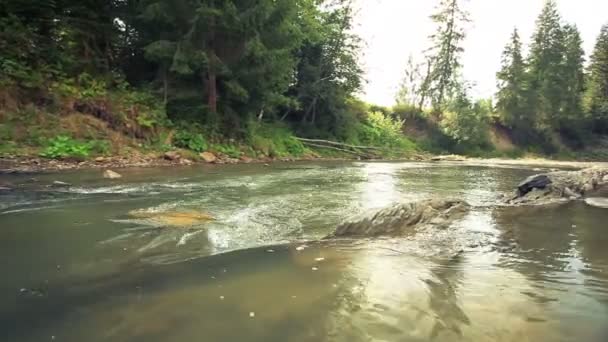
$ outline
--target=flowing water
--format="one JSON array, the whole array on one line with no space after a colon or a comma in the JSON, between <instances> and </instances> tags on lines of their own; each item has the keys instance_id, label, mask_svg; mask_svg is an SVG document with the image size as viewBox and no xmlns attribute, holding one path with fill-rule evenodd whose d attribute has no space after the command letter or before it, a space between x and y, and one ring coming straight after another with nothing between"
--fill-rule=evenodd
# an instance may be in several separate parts
<instances>
[{"instance_id":1,"label":"flowing water","mask_svg":"<svg viewBox=\"0 0 608 342\"><path fill-rule=\"evenodd\" d=\"M299 163L285 164L124 170L122 180L102 180L99 170L57 174L1 176L13 189L0 191L0 331L3 341L297 341L608 341L608 211L576 203L546 207L501 207L498 200L523 178L536 172L526 168L499 168L413 163ZM474 208L464 220L447 230L415 235L407 238L348 241L321 240L342 220L399 202L435 197L455 197L468 201Z\"/></svg>"}]
</instances>

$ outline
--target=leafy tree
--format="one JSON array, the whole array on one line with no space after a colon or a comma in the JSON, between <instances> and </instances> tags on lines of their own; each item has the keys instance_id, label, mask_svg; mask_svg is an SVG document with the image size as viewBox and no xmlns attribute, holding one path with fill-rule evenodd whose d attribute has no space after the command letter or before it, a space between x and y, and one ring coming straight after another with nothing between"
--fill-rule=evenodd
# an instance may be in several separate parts
<instances>
[{"instance_id":1,"label":"leafy tree","mask_svg":"<svg viewBox=\"0 0 608 342\"><path fill-rule=\"evenodd\" d=\"M485 148L487 144L488 117L491 111L491 101L481 100L474 103L468 94L468 85L465 83L454 89L454 95L446 108L443 119L441 123L445 134L462 146L468 149L473 148Z\"/></svg>"},{"instance_id":2,"label":"leafy tree","mask_svg":"<svg viewBox=\"0 0 608 342\"><path fill-rule=\"evenodd\" d=\"M423 65L414 61L414 57L410 55L407 61L406 67L404 72L404 76L400 85L395 99L398 105L407 105L414 106L418 105L421 100L422 90L425 78L423 74Z\"/></svg>"},{"instance_id":3,"label":"leafy tree","mask_svg":"<svg viewBox=\"0 0 608 342\"><path fill-rule=\"evenodd\" d=\"M586 108L592 120L593 126L593 130L602 134L608 134L608 23L602 27L602 29L595 45L594 51L591 57L588 72L589 73L586 97Z\"/></svg>"},{"instance_id":4,"label":"leafy tree","mask_svg":"<svg viewBox=\"0 0 608 342\"><path fill-rule=\"evenodd\" d=\"M464 50L461 45L465 38L465 24L470 23L469 15L461 6L461 0L441 0L437 12L430 17L438 25L437 32L430 37L434 43L430 50L431 54L432 67L429 77L429 82L428 86L434 108L438 111L445 103L445 101L458 86L457 74L461 67L460 56Z\"/></svg>"},{"instance_id":5,"label":"leafy tree","mask_svg":"<svg viewBox=\"0 0 608 342\"><path fill-rule=\"evenodd\" d=\"M289 108L284 116L293 122L297 122L302 134L311 136L346 137L357 119L351 115L348 104L353 94L361 88L362 80L362 71L358 61L358 55L361 43L359 37L352 33L353 11L351 0L328 1L324 9L314 6L308 7L307 15L302 17L302 24L307 37L297 54L299 61L296 71L296 83L290 88L290 94L296 98L299 106L294 112Z\"/></svg>"}]
</instances>

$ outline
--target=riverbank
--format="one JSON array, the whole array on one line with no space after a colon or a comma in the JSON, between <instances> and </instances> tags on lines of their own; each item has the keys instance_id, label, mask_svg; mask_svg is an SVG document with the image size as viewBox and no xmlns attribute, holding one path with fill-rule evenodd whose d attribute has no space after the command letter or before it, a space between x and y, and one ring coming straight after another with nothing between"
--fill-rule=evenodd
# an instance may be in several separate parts
<instances>
[{"instance_id":1,"label":"riverbank","mask_svg":"<svg viewBox=\"0 0 608 342\"><path fill-rule=\"evenodd\" d=\"M233 158L223 155L206 154L207 159L200 157L193 158L187 151L173 151L164 153L132 154L128 156L120 156L100 157L89 160L60 160L35 157L0 157L0 174L22 173L57 172L69 170L90 169L117 169L149 167L167 167L201 165L210 164L215 165L248 164L252 163L265 164L280 162L319 161L334 161L338 160L349 161L359 160L355 157L343 156L326 156L313 152L300 157L270 158L272 157L254 158L247 157ZM515 159L507 158L474 158L454 155L442 156L435 156L424 154L416 154L406 158L384 159L371 159L372 162L423 162L470 166L500 166L580 169L598 166L608 167L608 162L600 161L573 161L555 160L539 157L528 157Z\"/></svg>"}]
</instances>

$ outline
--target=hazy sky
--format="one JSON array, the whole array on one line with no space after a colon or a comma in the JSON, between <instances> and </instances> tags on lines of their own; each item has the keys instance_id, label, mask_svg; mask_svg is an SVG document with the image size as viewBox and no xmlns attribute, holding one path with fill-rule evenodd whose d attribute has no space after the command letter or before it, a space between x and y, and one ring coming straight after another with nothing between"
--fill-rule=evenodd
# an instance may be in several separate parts
<instances>
[{"instance_id":1,"label":"hazy sky","mask_svg":"<svg viewBox=\"0 0 608 342\"><path fill-rule=\"evenodd\" d=\"M365 88L364 98L370 102L385 105L393 105L395 93L402 77L404 68L409 54L420 56L422 51L429 47L428 36L433 32L435 27L429 18L439 0L357 0L360 8L356 22L356 31L365 41L363 63L368 83ZM519 29L525 47L527 48L535 23L545 0L465 0L465 6L471 14L472 21L467 30L468 35L464 45L465 51L463 56L464 74L466 79L475 83L474 96L490 96L494 94L496 86L495 75L500 67L501 53L515 26ZM557 0L563 20L577 25L583 37L585 50L590 54L603 24L608 23L608 0Z\"/></svg>"}]
</instances>

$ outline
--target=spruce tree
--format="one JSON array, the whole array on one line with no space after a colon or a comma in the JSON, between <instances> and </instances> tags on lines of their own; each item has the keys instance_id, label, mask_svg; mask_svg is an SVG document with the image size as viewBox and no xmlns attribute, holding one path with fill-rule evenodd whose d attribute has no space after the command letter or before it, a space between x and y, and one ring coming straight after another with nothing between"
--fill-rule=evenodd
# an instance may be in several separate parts
<instances>
[{"instance_id":1,"label":"spruce tree","mask_svg":"<svg viewBox=\"0 0 608 342\"><path fill-rule=\"evenodd\" d=\"M461 0L441 0L437 13L430 17L438 25L437 32L430 37L434 44L431 49L432 68L430 75L429 91L431 95L432 102L435 110L439 110L446 104L446 100L454 91L458 84L457 75L458 77L461 66L460 58L463 51L462 44L465 38L465 24L470 22L469 15L461 6Z\"/></svg>"},{"instance_id":2,"label":"spruce tree","mask_svg":"<svg viewBox=\"0 0 608 342\"><path fill-rule=\"evenodd\" d=\"M588 73L589 73L586 98L587 106L586 106L593 123L593 128L595 132L603 134L608 134L608 23L603 27L595 45L594 51L591 57Z\"/></svg>"},{"instance_id":3,"label":"spruce tree","mask_svg":"<svg viewBox=\"0 0 608 342\"><path fill-rule=\"evenodd\" d=\"M504 123L508 126L516 130L526 130L531 128L532 124L530 121L526 87L526 67L522 52L522 45L519 34L517 29L514 29L509 43L505 48L502 55L502 65L501 69L497 74L498 85L497 102L496 107Z\"/></svg>"},{"instance_id":4,"label":"spruce tree","mask_svg":"<svg viewBox=\"0 0 608 342\"><path fill-rule=\"evenodd\" d=\"M551 129L554 122L558 119L564 95L564 86L563 57L565 49L564 44L564 31L561 25L561 18L554 0L547 0L539 17L536 24L536 29L533 36L528 63L529 67L530 87L532 91L532 103L537 127L544 131Z\"/></svg>"},{"instance_id":5,"label":"spruce tree","mask_svg":"<svg viewBox=\"0 0 608 342\"><path fill-rule=\"evenodd\" d=\"M564 93L562 106L560 116L559 129L568 129L573 126L578 126L583 122L582 97L585 85L584 64L584 57L585 53L582 46L583 42L577 27L573 25L564 25L564 42L565 46L563 72L564 74Z\"/></svg>"}]
</instances>

